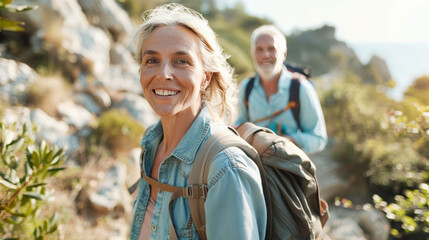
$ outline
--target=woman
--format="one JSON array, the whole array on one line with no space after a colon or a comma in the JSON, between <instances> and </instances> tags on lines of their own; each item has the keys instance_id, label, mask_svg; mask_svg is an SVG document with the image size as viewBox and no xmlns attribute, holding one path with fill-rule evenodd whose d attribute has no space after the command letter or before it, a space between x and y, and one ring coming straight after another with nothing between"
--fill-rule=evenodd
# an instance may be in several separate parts
<instances>
[{"instance_id":1,"label":"woman","mask_svg":"<svg viewBox=\"0 0 429 240\"><path fill-rule=\"evenodd\" d=\"M151 106L160 117L160 121L148 131L141 143L145 150L141 167L145 174L161 182L180 187L186 187L195 156L204 142L212 133L228 129L226 124L232 124L236 114L235 104L237 88L232 77L232 70L225 58L213 32L208 23L199 13L178 4L167 4L146 13L143 24L139 28L135 36L136 48L136 59L140 66L140 81L144 95ZM239 148L231 147L221 152L214 158L210 169L208 185L208 193L205 204L207 231L207 239L263 239L265 234L266 211L259 172L255 164ZM170 218L168 208L170 193L151 187L146 181L141 180L134 208L130 239L170 239ZM187 199L179 198L174 203L172 220L179 239L199 239L192 222Z\"/></svg>"}]
</instances>

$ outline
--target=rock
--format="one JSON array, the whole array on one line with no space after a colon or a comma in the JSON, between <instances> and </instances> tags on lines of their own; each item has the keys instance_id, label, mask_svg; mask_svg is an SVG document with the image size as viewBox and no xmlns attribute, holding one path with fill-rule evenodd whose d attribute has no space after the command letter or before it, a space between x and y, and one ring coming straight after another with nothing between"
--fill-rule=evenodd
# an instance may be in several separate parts
<instances>
[{"instance_id":1,"label":"rock","mask_svg":"<svg viewBox=\"0 0 429 240\"><path fill-rule=\"evenodd\" d=\"M385 240L389 239L389 235L391 227L389 222L383 212L372 207L368 207L370 208L358 212L358 214L354 215L359 220L359 224L366 234L369 240Z\"/></svg>"},{"instance_id":2,"label":"rock","mask_svg":"<svg viewBox=\"0 0 429 240\"><path fill-rule=\"evenodd\" d=\"M135 64L127 66L119 65L110 65L109 69L104 78L98 78L98 83L107 88L118 91L124 91L133 93L137 94L141 93L141 87L139 81L138 66Z\"/></svg>"},{"instance_id":3,"label":"rock","mask_svg":"<svg viewBox=\"0 0 429 240\"><path fill-rule=\"evenodd\" d=\"M124 214L126 210L129 210L125 201L127 199L125 191L126 167L124 164L116 164L115 166L111 167L105 175L104 179L100 185L96 193L90 194L89 199L93 208L97 214L103 214L112 213L112 211L119 216Z\"/></svg>"},{"instance_id":4,"label":"rock","mask_svg":"<svg viewBox=\"0 0 429 240\"><path fill-rule=\"evenodd\" d=\"M387 82L392 79L389 69L385 60L375 55L370 59L370 60L368 64L369 67L374 69L378 72L382 82L380 83L384 83Z\"/></svg>"},{"instance_id":5,"label":"rock","mask_svg":"<svg viewBox=\"0 0 429 240\"><path fill-rule=\"evenodd\" d=\"M107 91L106 91L103 89L99 88L94 91L92 91L92 94L95 99L102 108L107 108L111 107L112 103L111 98Z\"/></svg>"},{"instance_id":6,"label":"rock","mask_svg":"<svg viewBox=\"0 0 429 240\"><path fill-rule=\"evenodd\" d=\"M139 167L140 163L140 155L142 151L142 149L140 148L135 148L131 150L130 153L131 156L130 157L131 163L136 166Z\"/></svg>"},{"instance_id":7,"label":"rock","mask_svg":"<svg viewBox=\"0 0 429 240\"><path fill-rule=\"evenodd\" d=\"M19 5L24 5L37 6L37 8L30 11L22 12L18 14L8 14L7 17L13 20L21 21L26 23L25 27L25 31L31 34L41 29L45 29L46 30L54 28L59 28L64 25L79 27L88 27L89 24L79 5L76 0L14 0L12 4Z\"/></svg>"},{"instance_id":8,"label":"rock","mask_svg":"<svg viewBox=\"0 0 429 240\"><path fill-rule=\"evenodd\" d=\"M38 5L37 9L17 14L11 14L7 16L12 19L26 22L26 31L31 34L31 43L34 52L40 52L56 50L58 55L66 53L68 59L77 65L82 69L93 74L97 77L104 77L109 61L110 40L104 31L89 24L79 4L74 0L36 0L32 1L26 0L15 0L13 4L20 5Z\"/></svg>"},{"instance_id":9,"label":"rock","mask_svg":"<svg viewBox=\"0 0 429 240\"><path fill-rule=\"evenodd\" d=\"M3 58L0 58L0 97L3 101L8 102L12 104L20 103L24 103L28 89L35 80L38 74L26 64Z\"/></svg>"},{"instance_id":10,"label":"rock","mask_svg":"<svg viewBox=\"0 0 429 240\"><path fill-rule=\"evenodd\" d=\"M133 30L133 24L127 13L113 0L79 0L78 2L82 8L86 15L90 23L103 29L110 32L116 41L125 43L129 40L129 36Z\"/></svg>"},{"instance_id":11,"label":"rock","mask_svg":"<svg viewBox=\"0 0 429 240\"><path fill-rule=\"evenodd\" d=\"M342 166L340 163L335 160L332 154L332 148L334 145L333 139L329 138L328 143L326 147L323 151L309 155L310 159L314 162L317 170L317 177L320 188L320 193L322 198L328 201L332 201L335 197L339 196L343 196L349 192L351 188L351 181L345 178L339 174L341 172Z\"/></svg>"},{"instance_id":12,"label":"rock","mask_svg":"<svg viewBox=\"0 0 429 240\"><path fill-rule=\"evenodd\" d=\"M110 59L109 53L110 49L110 40L106 34L101 29L91 26L71 26L65 25L60 27L54 32L56 33L50 32L46 29L40 29L32 36L31 41L34 52L42 52L46 50L46 46L50 46L50 48L61 49L68 57L80 70L91 74L98 78L104 78L109 65ZM55 33L55 37L51 35Z\"/></svg>"},{"instance_id":13,"label":"rock","mask_svg":"<svg viewBox=\"0 0 429 240\"><path fill-rule=\"evenodd\" d=\"M26 107L21 107L17 106L19 107L12 107L4 108L3 111L3 115L1 121L2 123L11 126L9 125L15 124L17 129L17 133L21 131L24 124L26 124L28 132L26 133L33 139L35 139L35 135L33 131L31 119L30 121L30 109Z\"/></svg>"},{"instance_id":14,"label":"rock","mask_svg":"<svg viewBox=\"0 0 429 240\"><path fill-rule=\"evenodd\" d=\"M336 219L331 221L330 226L329 237L333 240L345 240L343 239L352 240L367 240L364 233L357 223L350 218L342 218L340 219Z\"/></svg>"},{"instance_id":15,"label":"rock","mask_svg":"<svg viewBox=\"0 0 429 240\"><path fill-rule=\"evenodd\" d=\"M364 207L364 209L352 208L347 208L332 206L330 208L330 218L327 223L328 229L329 229L328 234L332 239L354 239L377 240L385 240L389 239L390 225L383 213L378 210L371 207Z\"/></svg>"},{"instance_id":16,"label":"rock","mask_svg":"<svg viewBox=\"0 0 429 240\"><path fill-rule=\"evenodd\" d=\"M33 109L30 114L31 121L36 125L38 130L36 134L36 139L40 141L45 140L52 144L55 144L62 148L66 148L66 154L71 154L79 148L79 142L78 137L69 132L71 128L64 122L55 120L55 119L47 115L46 113L39 109Z\"/></svg>"},{"instance_id":17,"label":"rock","mask_svg":"<svg viewBox=\"0 0 429 240\"><path fill-rule=\"evenodd\" d=\"M80 104L84 106L88 111L98 116L99 116L101 112L101 108L96 102L89 94L83 93L76 93L73 98Z\"/></svg>"},{"instance_id":18,"label":"rock","mask_svg":"<svg viewBox=\"0 0 429 240\"><path fill-rule=\"evenodd\" d=\"M130 66L135 65L133 68L138 70L138 65L134 59L132 54L131 51L121 44L116 43L114 44L113 44L111 49L110 52L110 56L111 64L119 65L124 66ZM136 73L138 76L138 71Z\"/></svg>"},{"instance_id":19,"label":"rock","mask_svg":"<svg viewBox=\"0 0 429 240\"><path fill-rule=\"evenodd\" d=\"M121 101L116 104L114 104L114 108L122 108L126 110L132 116L146 128L156 123L159 118L154 112L150 106L146 99L139 95L131 93L126 93Z\"/></svg>"},{"instance_id":20,"label":"rock","mask_svg":"<svg viewBox=\"0 0 429 240\"><path fill-rule=\"evenodd\" d=\"M77 128L77 129L81 129L85 126L86 126L91 122L95 121L94 117L87 109L83 107L78 105L72 101L68 101L62 102L57 105L58 112L61 114L64 119L66 123Z\"/></svg>"}]
</instances>

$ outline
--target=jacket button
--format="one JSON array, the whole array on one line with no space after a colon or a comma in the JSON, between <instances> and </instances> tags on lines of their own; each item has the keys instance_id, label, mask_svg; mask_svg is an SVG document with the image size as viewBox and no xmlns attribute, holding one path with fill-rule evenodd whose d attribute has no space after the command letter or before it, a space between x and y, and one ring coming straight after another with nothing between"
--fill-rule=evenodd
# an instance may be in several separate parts
<instances>
[{"instance_id":1,"label":"jacket button","mask_svg":"<svg viewBox=\"0 0 429 240\"><path fill-rule=\"evenodd\" d=\"M156 226L154 225L152 225L151 228L152 231L156 231Z\"/></svg>"}]
</instances>

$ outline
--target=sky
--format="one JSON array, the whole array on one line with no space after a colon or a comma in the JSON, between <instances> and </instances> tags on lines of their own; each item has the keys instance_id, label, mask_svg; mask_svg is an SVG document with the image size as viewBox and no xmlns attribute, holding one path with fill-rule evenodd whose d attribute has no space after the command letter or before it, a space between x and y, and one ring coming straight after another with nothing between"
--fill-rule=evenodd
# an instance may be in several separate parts
<instances>
[{"instance_id":1,"label":"sky","mask_svg":"<svg viewBox=\"0 0 429 240\"><path fill-rule=\"evenodd\" d=\"M336 28L336 38L354 49L362 63L366 65L372 56L376 55L384 59L392 75L393 80L397 83L396 87L388 92L389 96L397 100L401 100L404 92L415 79L424 75L429 75L429 36L429 0L218 0L219 7L226 6L232 7L239 2L243 3L245 11L252 15L269 19L287 35L296 30L303 30L316 29L328 24Z\"/></svg>"},{"instance_id":2,"label":"sky","mask_svg":"<svg viewBox=\"0 0 429 240\"><path fill-rule=\"evenodd\" d=\"M347 42L429 42L429 0L220 0L220 5L225 4L231 6L238 2L242 2L246 10L249 14L267 18L271 20L282 30L288 35L295 29L305 29L318 28L326 24L336 27L336 39Z\"/></svg>"}]
</instances>

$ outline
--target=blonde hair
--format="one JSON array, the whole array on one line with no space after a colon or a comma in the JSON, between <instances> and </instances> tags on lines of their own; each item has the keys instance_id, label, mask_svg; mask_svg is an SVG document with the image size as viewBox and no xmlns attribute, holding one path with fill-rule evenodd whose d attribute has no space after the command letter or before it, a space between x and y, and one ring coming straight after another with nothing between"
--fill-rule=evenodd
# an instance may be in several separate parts
<instances>
[{"instance_id":1,"label":"blonde hair","mask_svg":"<svg viewBox=\"0 0 429 240\"><path fill-rule=\"evenodd\" d=\"M145 40L152 31L159 26L180 25L190 29L198 38L203 46L201 50L204 71L212 73L210 84L201 94L203 103L208 109L214 121L222 121L228 124L232 124L236 117L237 113L237 91L236 82L233 76L233 70L226 60L229 57L224 54L222 47L218 43L214 31L209 27L208 22L200 13L176 3L170 3L145 12L142 15L143 22L138 28L133 40L135 49L135 59L141 66L142 60L142 46Z\"/></svg>"}]
</instances>

